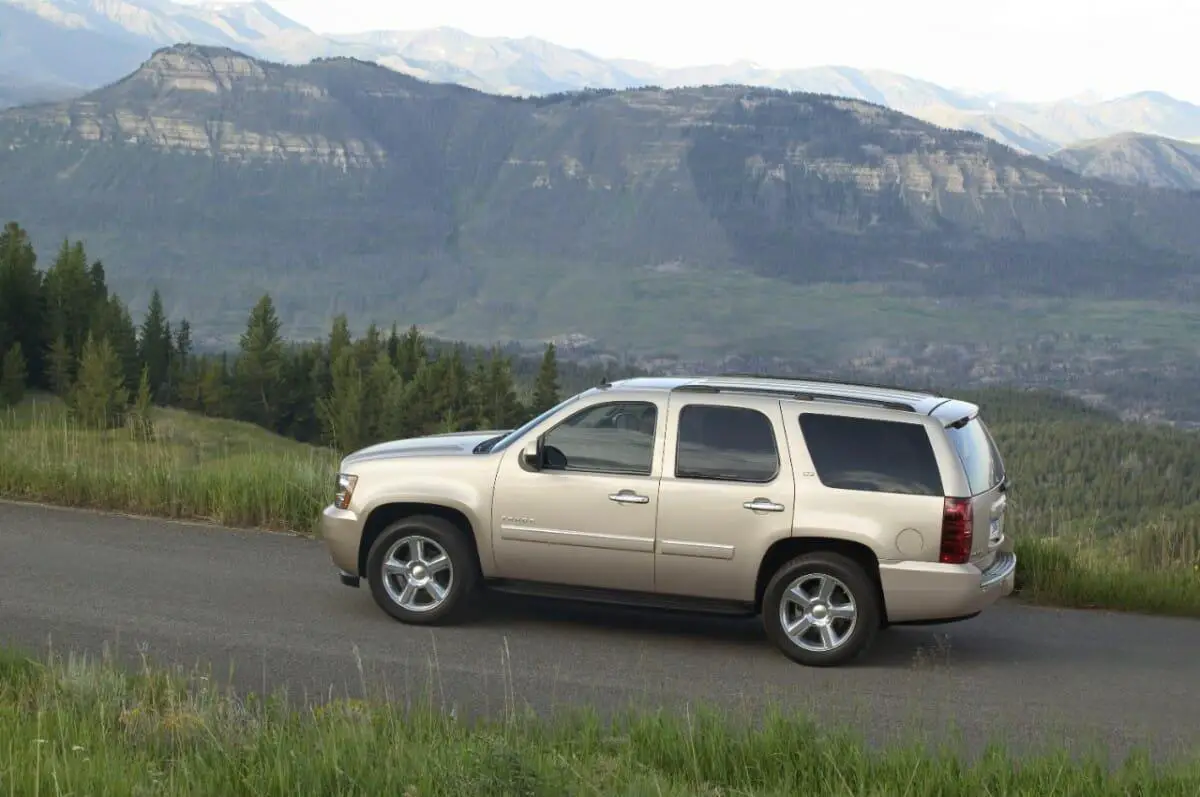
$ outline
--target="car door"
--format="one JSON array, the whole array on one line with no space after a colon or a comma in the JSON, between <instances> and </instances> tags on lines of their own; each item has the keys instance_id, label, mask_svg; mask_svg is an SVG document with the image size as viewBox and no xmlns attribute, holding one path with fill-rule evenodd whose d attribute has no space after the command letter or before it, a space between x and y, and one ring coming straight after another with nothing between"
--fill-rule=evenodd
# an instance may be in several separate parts
<instances>
[{"instance_id":1,"label":"car door","mask_svg":"<svg viewBox=\"0 0 1200 797\"><path fill-rule=\"evenodd\" d=\"M524 463L522 442L508 450L498 471L493 504L493 549L498 577L564 585L652 592L654 587L654 549L659 478L665 401L653 398L642 400L617 400L596 402L573 413L542 435L542 464L536 468Z\"/></svg>"},{"instance_id":2,"label":"car door","mask_svg":"<svg viewBox=\"0 0 1200 797\"><path fill-rule=\"evenodd\" d=\"M657 593L731 600L753 600L758 567L770 544L791 534L795 490L790 456L785 441L779 400L765 397L739 396L734 403L720 396L677 393L672 395L658 507L658 539L655 560L655 581Z\"/></svg>"}]
</instances>

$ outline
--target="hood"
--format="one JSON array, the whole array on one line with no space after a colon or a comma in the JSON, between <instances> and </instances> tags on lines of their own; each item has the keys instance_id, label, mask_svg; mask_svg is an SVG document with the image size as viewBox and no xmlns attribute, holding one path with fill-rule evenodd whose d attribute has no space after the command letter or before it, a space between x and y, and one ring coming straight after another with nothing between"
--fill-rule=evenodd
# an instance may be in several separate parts
<instances>
[{"instance_id":1,"label":"hood","mask_svg":"<svg viewBox=\"0 0 1200 797\"><path fill-rule=\"evenodd\" d=\"M353 452L343 459L342 468L362 462L420 456L440 456L471 455L475 446L484 441L497 436L505 434L510 430L493 430L487 431L456 432L395 440L376 444Z\"/></svg>"}]
</instances>

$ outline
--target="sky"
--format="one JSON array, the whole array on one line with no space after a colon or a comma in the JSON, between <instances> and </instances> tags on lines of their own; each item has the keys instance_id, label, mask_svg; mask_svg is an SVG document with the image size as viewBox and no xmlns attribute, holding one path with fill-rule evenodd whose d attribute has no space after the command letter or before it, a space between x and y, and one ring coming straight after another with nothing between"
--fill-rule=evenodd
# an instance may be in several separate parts
<instances>
[{"instance_id":1,"label":"sky","mask_svg":"<svg viewBox=\"0 0 1200 797\"><path fill-rule=\"evenodd\" d=\"M554 0L266 0L283 13L323 34L385 29L405 30L449 26L480 36L536 37L606 57L632 58L670 66L753 61L767 67L798 67L834 64L890 70L950 87L999 92L1024 100L1048 100L1094 92L1105 98L1145 90L1163 91L1178 98L1200 103L1200 54L1195 46L1200 24L1200 0L851 0L843 3L802 0L736 0L706 4L673 0L606 0L584 4Z\"/></svg>"}]
</instances>

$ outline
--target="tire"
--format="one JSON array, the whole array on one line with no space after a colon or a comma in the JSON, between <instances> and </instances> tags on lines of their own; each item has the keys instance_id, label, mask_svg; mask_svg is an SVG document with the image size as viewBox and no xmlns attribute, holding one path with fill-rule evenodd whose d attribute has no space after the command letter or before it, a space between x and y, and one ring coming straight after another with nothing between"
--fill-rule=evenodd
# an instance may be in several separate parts
<instances>
[{"instance_id":1,"label":"tire","mask_svg":"<svg viewBox=\"0 0 1200 797\"><path fill-rule=\"evenodd\" d=\"M467 614L479 580L478 561L464 531L448 521L434 516L413 516L398 520L387 527L371 546L366 565L368 581L373 598L379 607L396 620L411 625L437 625L458 622ZM430 574L414 558L413 544L421 541L421 557L427 562L445 557L448 567ZM389 575L384 568L389 559L397 563L407 561L412 565L406 574ZM403 601L408 583L416 586L407 604ZM444 596L435 604L439 586Z\"/></svg>"},{"instance_id":2,"label":"tire","mask_svg":"<svg viewBox=\"0 0 1200 797\"><path fill-rule=\"evenodd\" d=\"M762 614L766 633L773 643L790 659L805 666L830 667L846 664L867 650L873 642L880 628L882 612L880 594L874 581L857 562L843 555L831 552L815 552L792 559L777 570L768 583L763 597ZM855 607L852 622L847 618L829 618L828 614L818 611L817 622L806 631L798 633L799 642L787 633L781 613L786 611L793 622L804 616L799 604L787 598L788 592L799 580L806 595L815 596L821 579L835 587L829 603L820 605L836 609L846 606L848 596ZM823 644L831 640L820 631L823 624L834 632L833 648L821 650L812 645L805 647L801 642Z\"/></svg>"}]
</instances>

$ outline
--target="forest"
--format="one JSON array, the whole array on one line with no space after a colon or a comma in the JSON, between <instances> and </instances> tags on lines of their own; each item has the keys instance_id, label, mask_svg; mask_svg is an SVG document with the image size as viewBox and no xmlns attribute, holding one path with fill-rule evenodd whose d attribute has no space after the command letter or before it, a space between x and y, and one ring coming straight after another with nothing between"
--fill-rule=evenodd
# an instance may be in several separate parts
<instances>
[{"instance_id":1,"label":"forest","mask_svg":"<svg viewBox=\"0 0 1200 797\"><path fill-rule=\"evenodd\" d=\"M287 438L344 453L378 441L447 431L512 428L569 394L610 379L647 372L631 367L585 366L562 359L551 342L540 357L426 338L414 325L370 326L355 339L345 316L337 316L324 340L285 341L270 295L261 296L250 310L236 351L203 354L193 351L188 320L167 318L156 290L139 325L124 302L107 287L103 263L88 260L83 243L64 241L52 263L39 270L31 239L17 223L9 223L0 234L0 402L16 406L28 392L51 393L64 402L78 427L100 429L145 424L153 407L174 407L202 416L249 422ZM1076 398L1052 391L965 385L939 387L980 404L1001 449L1013 484L1014 515L1021 528L1042 537L1125 537L1127 553L1145 563L1200 564L1200 446L1195 433L1155 425L1125 422Z\"/></svg>"}]
</instances>

